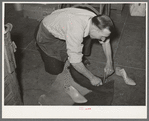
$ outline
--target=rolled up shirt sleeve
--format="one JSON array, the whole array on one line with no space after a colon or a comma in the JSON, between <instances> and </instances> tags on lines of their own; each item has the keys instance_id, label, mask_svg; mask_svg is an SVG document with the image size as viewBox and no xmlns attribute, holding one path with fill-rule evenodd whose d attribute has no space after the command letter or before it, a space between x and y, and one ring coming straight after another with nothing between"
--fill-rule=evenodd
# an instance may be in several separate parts
<instances>
[{"instance_id":1,"label":"rolled up shirt sleeve","mask_svg":"<svg viewBox=\"0 0 149 121\"><path fill-rule=\"evenodd\" d=\"M81 26L79 22L75 21L69 21L67 26L66 41L66 45L67 49L68 59L70 63L78 63L82 61L82 56L83 56L82 52L83 46L82 41L83 43L83 35L84 31L82 26Z\"/></svg>"}]
</instances>

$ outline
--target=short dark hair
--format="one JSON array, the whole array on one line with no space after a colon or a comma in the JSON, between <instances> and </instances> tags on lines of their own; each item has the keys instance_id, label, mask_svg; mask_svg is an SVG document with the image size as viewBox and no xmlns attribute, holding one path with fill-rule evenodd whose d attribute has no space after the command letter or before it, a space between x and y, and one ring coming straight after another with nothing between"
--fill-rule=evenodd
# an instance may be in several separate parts
<instances>
[{"instance_id":1,"label":"short dark hair","mask_svg":"<svg viewBox=\"0 0 149 121\"><path fill-rule=\"evenodd\" d=\"M112 32L114 28L114 25L111 19L111 18L106 15L96 15L98 16L94 16L92 19L92 23L94 24L101 30L105 28L107 28Z\"/></svg>"}]
</instances>

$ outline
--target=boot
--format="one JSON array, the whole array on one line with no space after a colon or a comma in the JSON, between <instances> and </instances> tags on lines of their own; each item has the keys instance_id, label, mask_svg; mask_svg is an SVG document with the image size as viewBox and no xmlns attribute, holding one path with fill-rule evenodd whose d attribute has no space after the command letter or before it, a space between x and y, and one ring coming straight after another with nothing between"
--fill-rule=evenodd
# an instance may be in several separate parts
<instances>
[{"instance_id":1,"label":"boot","mask_svg":"<svg viewBox=\"0 0 149 121\"><path fill-rule=\"evenodd\" d=\"M116 75L121 76L122 76L124 80L127 85L136 85L136 84L132 79L128 77L124 69L119 68L121 67L116 67Z\"/></svg>"},{"instance_id":2,"label":"boot","mask_svg":"<svg viewBox=\"0 0 149 121\"><path fill-rule=\"evenodd\" d=\"M72 99L75 103L86 103L87 101L87 99L80 94L73 86L65 86L65 91Z\"/></svg>"}]
</instances>

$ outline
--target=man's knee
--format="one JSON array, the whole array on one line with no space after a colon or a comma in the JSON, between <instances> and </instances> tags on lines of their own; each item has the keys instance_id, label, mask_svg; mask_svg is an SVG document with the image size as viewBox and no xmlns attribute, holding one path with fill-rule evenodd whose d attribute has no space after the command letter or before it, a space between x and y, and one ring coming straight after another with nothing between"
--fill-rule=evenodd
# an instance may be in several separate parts
<instances>
[{"instance_id":1,"label":"man's knee","mask_svg":"<svg viewBox=\"0 0 149 121\"><path fill-rule=\"evenodd\" d=\"M49 56L41 50L39 46L38 45L38 49L41 55L42 59L44 63L45 69L45 71L51 74L56 75L60 74L63 70L65 64L66 63L55 58Z\"/></svg>"},{"instance_id":2,"label":"man's knee","mask_svg":"<svg viewBox=\"0 0 149 121\"><path fill-rule=\"evenodd\" d=\"M64 64L66 63L62 62L61 62L57 60L55 62L55 59L53 63L46 64L45 62L45 68L46 72L47 72L53 75L58 75L58 74L62 73L62 72L64 68Z\"/></svg>"}]
</instances>

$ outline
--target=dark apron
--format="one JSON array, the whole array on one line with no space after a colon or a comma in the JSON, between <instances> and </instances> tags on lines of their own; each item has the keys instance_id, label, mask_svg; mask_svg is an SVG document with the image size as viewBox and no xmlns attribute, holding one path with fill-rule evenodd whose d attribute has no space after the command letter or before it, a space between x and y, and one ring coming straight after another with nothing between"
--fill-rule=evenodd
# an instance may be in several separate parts
<instances>
[{"instance_id":1,"label":"dark apron","mask_svg":"<svg viewBox=\"0 0 149 121\"><path fill-rule=\"evenodd\" d=\"M66 49L66 45L65 41L54 37L44 26L43 23L41 23L38 30L37 36L36 40L37 38L37 43L41 50L49 56L54 58L63 62L66 61L67 57L68 57L66 51L67 51Z\"/></svg>"}]
</instances>

